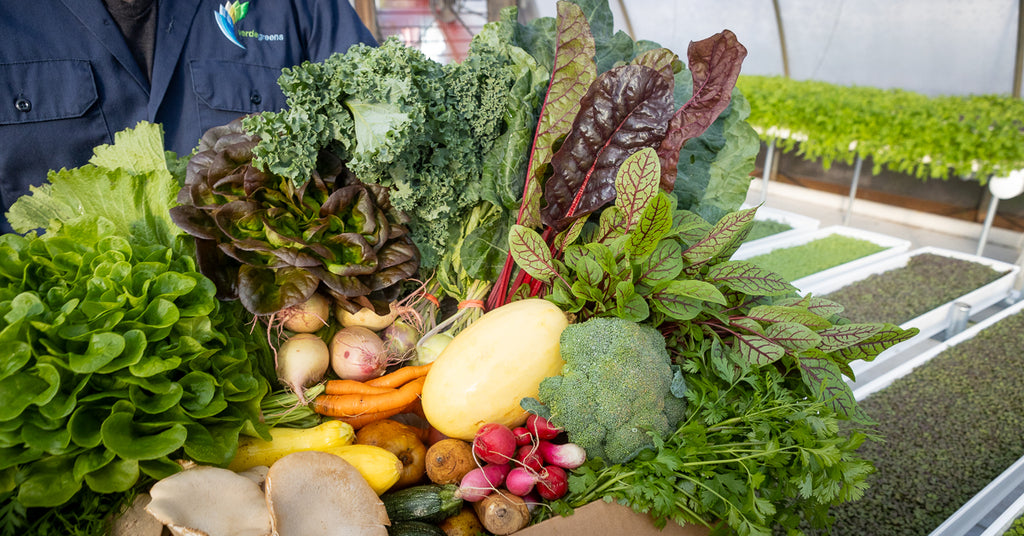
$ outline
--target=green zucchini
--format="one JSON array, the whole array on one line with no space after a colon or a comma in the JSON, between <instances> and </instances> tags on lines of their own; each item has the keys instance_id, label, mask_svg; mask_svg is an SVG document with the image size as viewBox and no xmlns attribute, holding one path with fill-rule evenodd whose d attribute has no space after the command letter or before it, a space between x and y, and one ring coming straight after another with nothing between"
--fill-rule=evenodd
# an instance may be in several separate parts
<instances>
[{"instance_id":1,"label":"green zucchini","mask_svg":"<svg viewBox=\"0 0 1024 536\"><path fill-rule=\"evenodd\" d=\"M389 536L444 536L447 534L439 527L430 523L418 521L398 521L392 523L387 532Z\"/></svg>"},{"instance_id":2,"label":"green zucchini","mask_svg":"<svg viewBox=\"0 0 1024 536\"><path fill-rule=\"evenodd\" d=\"M463 502L461 498L456 497L457 486L453 484L446 485L428 484L423 484L386 493L380 497L392 522L401 521L419 521L429 523L437 523L458 513L461 509Z\"/></svg>"}]
</instances>

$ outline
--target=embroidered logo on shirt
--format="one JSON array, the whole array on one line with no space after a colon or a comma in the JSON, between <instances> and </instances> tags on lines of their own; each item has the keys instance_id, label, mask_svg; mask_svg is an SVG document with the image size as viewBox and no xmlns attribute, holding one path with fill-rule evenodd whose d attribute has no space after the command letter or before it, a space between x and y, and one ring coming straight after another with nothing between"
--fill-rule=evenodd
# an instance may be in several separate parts
<instances>
[{"instance_id":1,"label":"embroidered logo on shirt","mask_svg":"<svg viewBox=\"0 0 1024 536\"><path fill-rule=\"evenodd\" d=\"M237 23L247 15L250 2L228 1L223 5L214 13L217 24L224 35L228 39L234 44L245 50L246 46L240 41L240 37L255 39L259 41L284 41L284 34L266 34L260 33L254 30L242 30L237 28Z\"/></svg>"},{"instance_id":2,"label":"embroidered logo on shirt","mask_svg":"<svg viewBox=\"0 0 1024 536\"><path fill-rule=\"evenodd\" d=\"M218 25L223 34L234 44L244 49L247 48L239 41L235 26L237 22L244 18L248 11L249 3L248 1L241 3L237 1L232 2L228 1L215 12L215 18Z\"/></svg>"}]
</instances>

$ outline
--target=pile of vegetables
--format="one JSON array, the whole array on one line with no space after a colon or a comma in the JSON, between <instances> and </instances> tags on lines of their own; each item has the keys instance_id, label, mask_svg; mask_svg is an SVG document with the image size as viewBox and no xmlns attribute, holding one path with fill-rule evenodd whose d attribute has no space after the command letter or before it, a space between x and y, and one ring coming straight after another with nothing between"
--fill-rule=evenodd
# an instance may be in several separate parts
<instances>
[{"instance_id":1,"label":"pile of vegetables","mask_svg":"<svg viewBox=\"0 0 1024 536\"><path fill-rule=\"evenodd\" d=\"M90 166L51 174L50 183L14 204L9 221L27 236L0 236L0 336L14 351L0 366L0 493L19 502L0 526L0 535L44 530L25 509L66 504L80 488L122 497L92 514L105 517L140 492L153 496L149 512L168 527L241 526L167 496L201 498L223 485L240 491L214 501L244 502L251 530L310 535L306 522L369 534L507 534L596 500L617 501L657 521L699 524L745 535L829 524L828 508L860 497L872 465L857 454L870 423L845 382L851 365L915 335L890 323L847 320L839 302L799 295L785 277L731 256L749 236L757 209L741 210L758 146L745 100L734 88L746 50L729 30L690 44L687 65L668 49L615 32L606 0L559 1L557 17L520 24L512 8L474 38L468 60L444 67L394 40L284 70L280 83L290 106L211 129L183 158L160 151L159 126L143 124L97 152ZM184 510L202 511L198 521L170 514Z\"/></svg>"}]
</instances>

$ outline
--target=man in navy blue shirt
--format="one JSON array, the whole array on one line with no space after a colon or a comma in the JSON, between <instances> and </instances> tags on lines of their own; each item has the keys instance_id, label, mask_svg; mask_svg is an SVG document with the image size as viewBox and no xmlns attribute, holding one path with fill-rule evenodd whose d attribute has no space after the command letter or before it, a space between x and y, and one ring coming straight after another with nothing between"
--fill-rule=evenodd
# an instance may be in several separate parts
<instances>
[{"instance_id":1,"label":"man in navy blue shirt","mask_svg":"<svg viewBox=\"0 0 1024 536\"><path fill-rule=\"evenodd\" d=\"M85 165L96 145L112 143L114 134L143 120L163 124L167 149L182 155L191 153L205 129L227 123L244 114L285 108L285 97L276 83L282 68L306 61L320 61L359 42L376 43L347 0L34 0L26 2L0 2L0 158L0 209L5 213L17 198L29 192L29 186L44 183L48 170ZM0 232L11 231L5 217L0 220Z\"/></svg>"}]
</instances>

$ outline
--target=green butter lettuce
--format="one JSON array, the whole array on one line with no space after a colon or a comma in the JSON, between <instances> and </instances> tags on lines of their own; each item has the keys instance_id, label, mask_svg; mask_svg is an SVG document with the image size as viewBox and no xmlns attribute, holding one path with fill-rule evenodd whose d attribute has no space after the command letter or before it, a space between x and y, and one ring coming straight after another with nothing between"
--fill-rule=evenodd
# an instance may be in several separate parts
<instances>
[{"instance_id":1,"label":"green butter lettuce","mask_svg":"<svg viewBox=\"0 0 1024 536\"><path fill-rule=\"evenodd\" d=\"M11 473L18 484L18 501L27 506L57 506L68 500L84 485L97 492L125 492L143 474L159 479L172 464L146 464L142 462L169 462L183 454L201 463L224 464L232 458L240 431L247 423L258 424L258 405L269 385L255 372L239 303L217 301L215 284L196 271L195 261L164 246L138 246L119 236L98 238L25 235L0 235L0 345L15 349L0 369L0 471Z\"/></svg>"},{"instance_id":2,"label":"green butter lettuce","mask_svg":"<svg viewBox=\"0 0 1024 536\"><path fill-rule=\"evenodd\" d=\"M84 219L103 218L111 233L132 238L133 242L155 243L173 245L175 237L183 233L171 221L168 210L172 206L180 186L172 170L180 169L176 155L164 151L162 126L141 121L136 127L115 134L115 144L96 147L88 164L79 168L50 171L47 184L31 188L31 194L17 199L6 216L15 232L24 233L36 229L57 232L64 226Z\"/></svg>"},{"instance_id":3,"label":"green butter lettuce","mask_svg":"<svg viewBox=\"0 0 1024 536\"><path fill-rule=\"evenodd\" d=\"M180 185L176 177L181 163L174 154L164 152L160 126L144 123L116 135L114 144L96 148L94 158L86 166L52 172L47 183L15 202L8 215L13 227L27 234L0 234L0 384L0 497L13 497L22 507L55 507L68 503L84 489L101 494L127 492L142 478L161 478L181 469L176 460L186 457L204 464L225 464L233 457L241 430L266 432L259 420L259 403L270 387L255 365L265 343L244 324L247 316L239 303L218 301L215 283L200 273L188 247L193 242L170 221L169 213Z\"/></svg>"}]
</instances>

